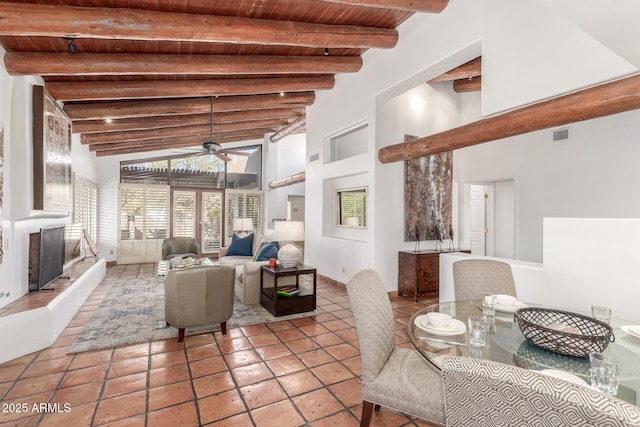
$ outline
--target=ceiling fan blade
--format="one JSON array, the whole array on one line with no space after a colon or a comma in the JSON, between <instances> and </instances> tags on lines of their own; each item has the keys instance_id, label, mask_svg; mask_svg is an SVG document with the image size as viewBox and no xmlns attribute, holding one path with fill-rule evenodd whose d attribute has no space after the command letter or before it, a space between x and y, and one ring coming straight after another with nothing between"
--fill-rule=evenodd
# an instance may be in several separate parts
<instances>
[{"instance_id":1,"label":"ceiling fan blade","mask_svg":"<svg viewBox=\"0 0 640 427\"><path fill-rule=\"evenodd\" d=\"M241 156L250 156L250 153L245 152L241 151L237 151L225 149L221 149L223 150L219 150L219 152L222 152L226 154L229 154Z\"/></svg>"},{"instance_id":2,"label":"ceiling fan blade","mask_svg":"<svg viewBox=\"0 0 640 427\"><path fill-rule=\"evenodd\" d=\"M215 152L214 154L219 158L224 161L226 162L231 161L231 158L227 157L227 156L220 152Z\"/></svg>"}]
</instances>

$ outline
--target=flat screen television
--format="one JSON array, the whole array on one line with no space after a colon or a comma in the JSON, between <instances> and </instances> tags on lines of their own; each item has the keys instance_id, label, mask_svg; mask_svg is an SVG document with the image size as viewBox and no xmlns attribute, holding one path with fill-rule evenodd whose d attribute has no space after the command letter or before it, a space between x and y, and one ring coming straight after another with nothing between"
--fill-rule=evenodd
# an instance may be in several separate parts
<instances>
[{"instance_id":1,"label":"flat screen television","mask_svg":"<svg viewBox=\"0 0 640 427\"><path fill-rule=\"evenodd\" d=\"M38 264L37 289L31 290L39 290L45 287L52 281L62 275L63 271L65 256L65 226L55 226L40 229L39 247L38 254Z\"/></svg>"}]
</instances>

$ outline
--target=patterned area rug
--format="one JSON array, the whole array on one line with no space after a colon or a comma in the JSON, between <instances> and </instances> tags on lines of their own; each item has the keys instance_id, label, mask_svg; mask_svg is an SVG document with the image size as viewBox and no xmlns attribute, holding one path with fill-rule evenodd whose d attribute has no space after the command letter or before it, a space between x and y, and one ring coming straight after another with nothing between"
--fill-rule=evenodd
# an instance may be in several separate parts
<instances>
[{"instance_id":1,"label":"patterned area rug","mask_svg":"<svg viewBox=\"0 0 640 427\"><path fill-rule=\"evenodd\" d=\"M114 284L69 351L71 353L81 352L179 336L177 328L166 325L164 314L164 279L160 277L142 277L122 280ZM314 311L286 316L275 317L260 305L245 306L236 298L234 302L234 313L227 323L227 328L252 325L315 315L318 310ZM221 329L219 323L207 326L186 329L185 335Z\"/></svg>"}]
</instances>

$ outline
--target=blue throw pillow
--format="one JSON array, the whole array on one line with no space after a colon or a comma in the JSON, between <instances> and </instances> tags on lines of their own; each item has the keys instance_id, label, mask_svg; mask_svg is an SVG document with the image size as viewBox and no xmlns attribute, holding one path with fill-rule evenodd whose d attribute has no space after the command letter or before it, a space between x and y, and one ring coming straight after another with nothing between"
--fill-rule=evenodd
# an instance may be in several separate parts
<instances>
[{"instance_id":1,"label":"blue throw pillow","mask_svg":"<svg viewBox=\"0 0 640 427\"><path fill-rule=\"evenodd\" d=\"M279 249L279 245L278 242L271 242L264 244L258 252L255 261L267 261L273 258L277 258L278 253Z\"/></svg>"},{"instance_id":2,"label":"blue throw pillow","mask_svg":"<svg viewBox=\"0 0 640 427\"><path fill-rule=\"evenodd\" d=\"M252 256L252 249L254 234L252 233L245 237L242 238L234 234L232 237L232 241L227 252L227 256L233 256L231 255L240 256Z\"/></svg>"}]
</instances>

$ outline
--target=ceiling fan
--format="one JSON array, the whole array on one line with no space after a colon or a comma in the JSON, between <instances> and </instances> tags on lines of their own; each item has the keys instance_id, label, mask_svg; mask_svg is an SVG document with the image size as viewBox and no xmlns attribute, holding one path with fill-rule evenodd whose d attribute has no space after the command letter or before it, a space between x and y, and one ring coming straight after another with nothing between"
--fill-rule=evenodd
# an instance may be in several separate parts
<instances>
[{"instance_id":1,"label":"ceiling fan","mask_svg":"<svg viewBox=\"0 0 640 427\"><path fill-rule=\"evenodd\" d=\"M231 158L225 154L230 154L242 156L248 156L251 154L243 151L225 149L218 143L213 140L213 95L210 98L210 136L209 140L201 144L202 150L199 151L192 154L194 156L205 154L209 154L214 155L226 162L231 161Z\"/></svg>"}]
</instances>

